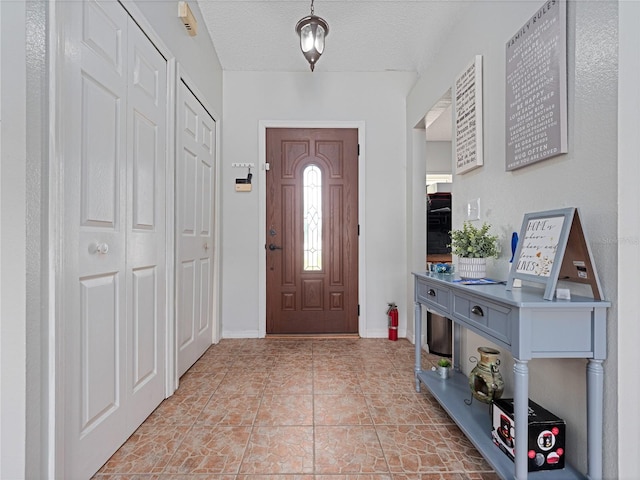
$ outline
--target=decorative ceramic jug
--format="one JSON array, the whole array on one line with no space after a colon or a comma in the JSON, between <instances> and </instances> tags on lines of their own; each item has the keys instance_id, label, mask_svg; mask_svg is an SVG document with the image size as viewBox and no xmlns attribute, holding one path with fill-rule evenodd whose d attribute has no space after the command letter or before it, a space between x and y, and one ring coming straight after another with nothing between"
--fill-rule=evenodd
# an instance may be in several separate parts
<instances>
[{"instance_id":1,"label":"decorative ceramic jug","mask_svg":"<svg viewBox=\"0 0 640 480\"><path fill-rule=\"evenodd\" d=\"M498 350L487 347L479 347L477 350L480 355L480 361L475 357L470 357L470 361L478 362L469 374L469 384L473 397L484 403L490 404L492 400L500 398L504 390L504 382L498 368L500 361L497 357L500 353Z\"/></svg>"}]
</instances>

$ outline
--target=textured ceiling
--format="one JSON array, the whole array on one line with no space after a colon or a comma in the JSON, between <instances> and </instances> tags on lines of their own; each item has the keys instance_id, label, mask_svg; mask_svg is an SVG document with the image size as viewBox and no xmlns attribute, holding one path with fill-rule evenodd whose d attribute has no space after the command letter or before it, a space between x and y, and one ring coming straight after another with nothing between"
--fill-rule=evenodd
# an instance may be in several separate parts
<instances>
[{"instance_id":1,"label":"textured ceiling","mask_svg":"<svg viewBox=\"0 0 640 480\"><path fill-rule=\"evenodd\" d=\"M372 1L350 0L315 0L315 14L325 19L330 24L325 50L316 67L315 72L366 72L399 71L419 72L426 69L447 33L464 12L468 2L459 0L388 0ZM243 71L308 72L309 67L300 50L295 25L300 18L309 15L311 2L304 0L198 0L205 26L209 31L224 71Z\"/></svg>"}]
</instances>

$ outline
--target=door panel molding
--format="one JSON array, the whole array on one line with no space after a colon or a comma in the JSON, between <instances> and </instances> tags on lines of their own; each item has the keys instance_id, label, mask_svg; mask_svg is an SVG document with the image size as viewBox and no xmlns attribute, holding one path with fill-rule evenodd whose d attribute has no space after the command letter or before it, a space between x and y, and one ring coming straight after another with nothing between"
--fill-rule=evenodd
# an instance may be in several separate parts
<instances>
[{"instance_id":1,"label":"door panel molding","mask_svg":"<svg viewBox=\"0 0 640 480\"><path fill-rule=\"evenodd\" d=\"M258 279L259 283L258 298L259 317L258 334L260 338L266 337L266 257L264 247L268 242L266 234L267 213L266 208L266 174L265 170L266 156L266 129L271 128L356 128L358 132L358 141L360 148L358 163L358 212L354 212L359 217L360 232L358 254L358 292L360 308L360 314L358 322L358 330L361 335L366 334L366 306L364 300L366 296L366 265L365 234L366 210L365 206L366 150L365 140L366 126L365 121L330 121L260 120L259 125L259 158L261 163L258 168L257 176L260 208L257 236L258 240ZM299 155L304 155L305 150L301 150Z\"/></svg>"}]
</instances>

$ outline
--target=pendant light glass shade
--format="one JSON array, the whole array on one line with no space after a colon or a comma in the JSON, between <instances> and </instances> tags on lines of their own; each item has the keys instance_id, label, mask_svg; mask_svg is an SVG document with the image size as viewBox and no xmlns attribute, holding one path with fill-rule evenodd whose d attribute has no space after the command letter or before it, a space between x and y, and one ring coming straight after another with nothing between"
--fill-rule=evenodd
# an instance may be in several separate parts
<instances>
[{"instance_id":1,"label":"pendant light glass shade","mask_svg":"<svg viewBox=\"0 0 640 480\"><path fill-rule=\"evenodd\" d=\"M303 18L296 24L296 31L300 38L300 47L305 57L310 65L311 71L313 71L316 63L324 50L325 42L325 38L328 34L329 28L325 20L313 14L313 0L311 6L311 15Z\"/></svg>"}]
</instances>

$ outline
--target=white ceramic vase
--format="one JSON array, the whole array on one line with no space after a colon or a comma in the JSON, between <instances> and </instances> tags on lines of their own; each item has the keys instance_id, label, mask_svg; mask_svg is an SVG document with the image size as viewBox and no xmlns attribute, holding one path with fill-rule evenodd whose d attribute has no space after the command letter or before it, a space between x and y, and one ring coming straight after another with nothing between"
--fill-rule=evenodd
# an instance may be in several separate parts
<instances>
[{"instance_id":1,"label":"white ceramic vase","mask_svg":"<svg viewBox=\"0 0 640 480\"><path fill-rule=\"evenodd\" d=\"M462 279L478 279L486 277L486 258L476 258L458 257L458 263L457 272Z\"/></svg>"}]
</instances>

